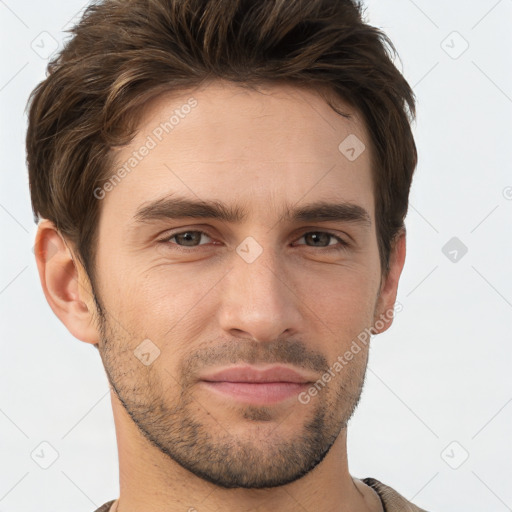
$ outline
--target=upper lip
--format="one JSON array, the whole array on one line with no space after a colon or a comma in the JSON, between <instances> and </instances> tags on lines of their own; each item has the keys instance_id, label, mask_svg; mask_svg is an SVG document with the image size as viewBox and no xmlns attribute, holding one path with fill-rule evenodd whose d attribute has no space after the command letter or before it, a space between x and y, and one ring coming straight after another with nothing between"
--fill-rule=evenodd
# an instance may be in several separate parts
<instances>
[{"instance_id":1,"label":"upper lip","mask_svg":"<svg viewBox=\"0 0 512 512\"><path fill-rule=\"evenodd\" d=\"M214 382L252 382L256 383L275 382L306 383L311 382L311 379L301 373L297 370L284 366L275 366L267 367L263 369L252 366L244 365L246 366L233 366L216 371L216 372L201 376L200 380Z\"/></svg>"}]
</instances>

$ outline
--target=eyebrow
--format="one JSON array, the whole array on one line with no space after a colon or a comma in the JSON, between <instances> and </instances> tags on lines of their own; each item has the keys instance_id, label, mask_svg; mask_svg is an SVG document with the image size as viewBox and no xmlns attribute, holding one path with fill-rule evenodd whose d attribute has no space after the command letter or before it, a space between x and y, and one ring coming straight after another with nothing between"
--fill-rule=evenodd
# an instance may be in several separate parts
<instances>
[{"instance_id":1,"label":"eyebrow","mask_svg":"<svg viewBox=\"0 0 512 512\"><path fill-rule=\"evenodd\" d=\"M230 223L242 223L248 216L247 210L238 205L229 206L214 200L194 200L183 197L170 196L151 201L142 205L134 215L134 222L139 223L148 223L161 220L190 218L199 219L215 219ZM359 224L365 227L370 227L372 223L369 213L361 206L346 202L336 203L325 201L317 201L300 207L285 207L281 220L292 222L320 222L335 221Z\"/></svg>"}]
</instances>

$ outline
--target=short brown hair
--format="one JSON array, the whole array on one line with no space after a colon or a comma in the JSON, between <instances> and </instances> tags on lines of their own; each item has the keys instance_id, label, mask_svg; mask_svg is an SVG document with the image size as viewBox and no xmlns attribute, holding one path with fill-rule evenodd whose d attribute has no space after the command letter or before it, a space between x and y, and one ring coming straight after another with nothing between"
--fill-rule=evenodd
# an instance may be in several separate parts
<instances>
[{"instance_id":1,"label":"short brown hair","mask_svg":"<svg viewBox=\"0 0 512 512\"><path fill-rule=\"evenodd\" d=\"M77 25L71 30L72 36L63 49L48 65L47 78L36 87L29 98L29 119L26 143L31 198L36 224L39 217L51 220L66 239L74 245L79 260L93 280L100 204L92 191L113 172L113 147L128 144L135 134L143 103L166 91L184 90L214 79L222 79L245 86L284 81L321 90L327 88L361 112L369 132L374 159L372 171L378 245L382 271L387 274L392 241L403 228L412 176L418 159L410 124L416 114L413 90L391 61L397 51L384 33L364 22L362 5L350 0L105 0L90 5Z\"/></svg>"}]
</instances>

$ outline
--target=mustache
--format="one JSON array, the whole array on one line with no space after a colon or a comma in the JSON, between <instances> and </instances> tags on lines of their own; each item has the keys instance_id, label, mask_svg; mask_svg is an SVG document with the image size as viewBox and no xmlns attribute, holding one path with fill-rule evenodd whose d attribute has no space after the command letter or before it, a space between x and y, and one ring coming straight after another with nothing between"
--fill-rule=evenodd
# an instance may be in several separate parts
<instances>
[{"instance_id":1,"label":"mustache","mask_svg":"<svg viewBox=\"0 0 512 512\"><path fill-rule=\"evenodd\" d=\"M232 341L225 341L214 346L210 345L204 348L195 351L186 358L182 368L182 375L185 379L196 374L200 370L206 367L243 363L254 365L261 364L287 364L321 373L328 367L327 359L323 355L308 348L304 342L299 340L277 340L268 343L244 339L237 339Z\"/></svg>"}]
</instances>

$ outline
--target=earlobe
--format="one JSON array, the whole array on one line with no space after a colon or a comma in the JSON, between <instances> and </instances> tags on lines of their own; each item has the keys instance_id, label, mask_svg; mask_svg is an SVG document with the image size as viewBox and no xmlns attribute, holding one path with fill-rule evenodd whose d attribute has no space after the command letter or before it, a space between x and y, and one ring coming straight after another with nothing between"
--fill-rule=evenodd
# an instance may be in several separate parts
<instances>
[{"instance_id":1,"label":"earlobe","mask_svg":"<svg viewBox=\"0 0 512 512\"><path fill-rule=\"evenodd\" d=\"M372 333L379 334L387 330L392 325L397 292L400 276L405 262L406 250L406 232L404 227L395 238L391 248L388 274L382 279L379 297L375 311Z\"/></svg>"},{"instance_id":2,"label":"earlobe","mask_svg":"<svg viewBox=\"0 0 512 512\"><path fill-rule=\"evenodd\" d=\"M95 310L91 288L85 272L73 256L62 236L51 221L44 219L39 223L34 248L34 252L41 284L48 303L55 314L62 322L73 336L82 341L93 344L99 343L99 335L94 319Z\"/></svg>"}]
</instances>

